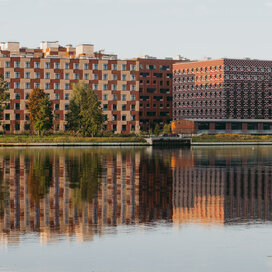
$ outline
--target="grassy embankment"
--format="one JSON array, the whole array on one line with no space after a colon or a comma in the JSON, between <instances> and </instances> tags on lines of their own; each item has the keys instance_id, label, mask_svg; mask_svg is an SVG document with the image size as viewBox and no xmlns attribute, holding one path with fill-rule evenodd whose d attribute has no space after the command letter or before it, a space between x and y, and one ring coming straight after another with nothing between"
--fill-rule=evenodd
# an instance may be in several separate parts
<instances>
[{"instance_id":1,"label":"grassy embankment","mask_svg":"<svg viewBox=\"0 0 272 272\"><path fill-rule=\"evenodd\" d=\"M0 143L85 143L89 142L90 143L116 143L145 142L145 141L142 137L130 136L122 136L100 137L85 137L66 135L49 135L45 136L29 135L0 135Z\"/></svg>"},{"instance_id":2,"label":"grassy embankment","mask_svg":"<svg viewBox=\"0 0 272 272\"><path fill-rule=\"evenodd\" d=\"M272 142L272 135L253 135L233 134L224 134L210 135L204 134L206 135L198 136L194 136L192 139L193 142Z\"/></svg>"}]
</instances>

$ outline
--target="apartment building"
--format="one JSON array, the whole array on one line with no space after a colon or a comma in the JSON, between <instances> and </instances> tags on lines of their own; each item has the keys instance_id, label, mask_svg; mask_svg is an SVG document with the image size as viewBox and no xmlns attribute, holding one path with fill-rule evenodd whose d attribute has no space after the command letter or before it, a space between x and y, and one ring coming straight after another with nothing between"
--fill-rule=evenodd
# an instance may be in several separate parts
<instances>
[{"instance_id":1,"label":"apartment building","mask_svg":"<svg viewBox=\"0 0 272 272\"><path fill-rule=\"evenodd\" d=\"M272 61L268 61L244 59L221 59L214 60L173 64L174 77L173 82L173 120L188 120L195 121L196 130L203 130L217 133L218 131L231 133L256 132L263 133L265 129L272 132L272 127L269 121L272 116Z\"/></svg>"},{"instance_id":2,"label":"apartment building","mask_svg":"<svg viewBox=\"0 0 272 272\"><path fill-rule=\"evenodd\" d=\"M151 130L158 124L162 130L164 124L168 124L172 119L172 86L173 76L172 69L174 63L183 61L180 59L159 59L153 58L149 56L145 56L137 59L139 62L139 82L140 104L140 115L139 120L141 129L145 131Z\"/></svg>"},{"instance_id":3,"label":"apartment building","mask_svg":"<svg viewBox=\"0 0 272 272\"><path fill-rule=\"evenodd\" d=\"M66 131L65 117L69 108L69 102L72 92L72 85L80 81L85 84L97 94L98 98L102 103L102 108L107 118L105 125L106 129L119 133L124 133L139 132L140 128L139 123L139 82L138 78L139 70L139 62L135 60L119 60L116 55L109 55L104 53L104 51L94 52L94 46L90 44L85 44L74 47L68 45L65 47L60 46L58 42L41 42L40 47L36 49L22 48L18 42L8 42L0 44L0 74L4 75L5 80L9 82L10 94L10 103L4 112L3 121L3 128L6 133L21 133L30 130L29 116L26 106L26 102L31 91L36 87L44 90L53 103L54 116L54 132Z\"/></svg>"}]
</instances>

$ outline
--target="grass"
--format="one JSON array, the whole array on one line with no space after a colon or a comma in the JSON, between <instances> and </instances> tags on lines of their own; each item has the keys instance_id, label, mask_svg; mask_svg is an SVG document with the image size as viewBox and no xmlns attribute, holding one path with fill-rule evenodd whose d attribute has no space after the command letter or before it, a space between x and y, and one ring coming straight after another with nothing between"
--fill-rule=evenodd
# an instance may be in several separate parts
<instances>
[{"instance_id":1,"label":"grass","mask_svg":"<svg viewBox=\"0 0 272 272\"><path fill-rule=\"evenodd\" d=\"M145 142L145 140L141 137L134 136L126 137L119 136L103 137L86 137L67 135L49 135L45 136L29 135L0 135L0 143L84 143L88 142L91 143L114 143L141 142Z\"/></svg>"},{"instance_id":2,"label":"grass","mask_svg":"<svg viewBox=\"0 0 272 272\"><path fill-rule=\"evenodd\" d=\"M211 135L205 134L201 136L194 136L192 139L193 142L272 142L272 135L257 135L237 134L221 134Z\"/></svg>"}]
</instances>

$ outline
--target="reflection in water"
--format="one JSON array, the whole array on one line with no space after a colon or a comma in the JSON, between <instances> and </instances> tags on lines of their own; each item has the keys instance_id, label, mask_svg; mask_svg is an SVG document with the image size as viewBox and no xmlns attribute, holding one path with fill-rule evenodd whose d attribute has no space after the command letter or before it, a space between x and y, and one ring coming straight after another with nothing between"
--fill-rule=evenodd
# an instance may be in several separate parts
<instances>
[{"instance_id":1,"label":"reflection in water","mask_svg":"<svg viewBox=\"0 0 272 272\"><path fill-rule=\"evenodd\" d=\"M126 224L134 225L160 223L165 221L177 224L191 223L230 224L241 222L256 222L256 220L271 221L272 178L272 156L269 148L224 148L205 148L168 150L143 148L135 149L1 149L0 154L0 234L2 243L17 244L24 233L40 233L41 244L58 240L60 236L75 237L80 241L92 240L95 234L102 235L109 230L114 233L117 225Z\"/></svg>"}]
</instances>

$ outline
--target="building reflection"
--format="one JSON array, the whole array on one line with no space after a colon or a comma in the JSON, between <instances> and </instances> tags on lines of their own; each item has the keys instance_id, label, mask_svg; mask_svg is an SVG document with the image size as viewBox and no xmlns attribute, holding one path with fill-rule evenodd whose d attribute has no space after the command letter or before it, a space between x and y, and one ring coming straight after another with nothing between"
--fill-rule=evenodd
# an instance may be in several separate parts
<instances>
[{"instance_id":1,"label":"building reflection","mask_svg":"<svg viewBox=\"0 0 272 272\"><path fill-rule=\"evenodd\" d=\"M271 220L272 180L271 155L265 148L258 152L253 149L211 149L203 148L170 150L141 148L134 149L4 149L0 153L0 242L7 245L18 244L23 236L35 233L39 235L42 244L58 241L63 238L81 241L91 241L95 236L118 232L117 226L128 225L142 225L167 222L178 224L195 223L223 225Z\"/></svg>"},{"instance_id":2,"label":"building reflection","mask_svg":"<svg viewBox=\"0 0 272 272\"><path fill-rule=\"evenodd\" d=\"M272 180L271 161L270 154L264 150L259 154L253 149L245 148L241 150L236 148L224 149L220 150L203 148L194 150L191 152L181 150L172 154L173 178L173 221L178 224L185 223L203 223L222 224L245 223L255 222L259 220L271 220Z\"/></svg>"}]
</instances>

